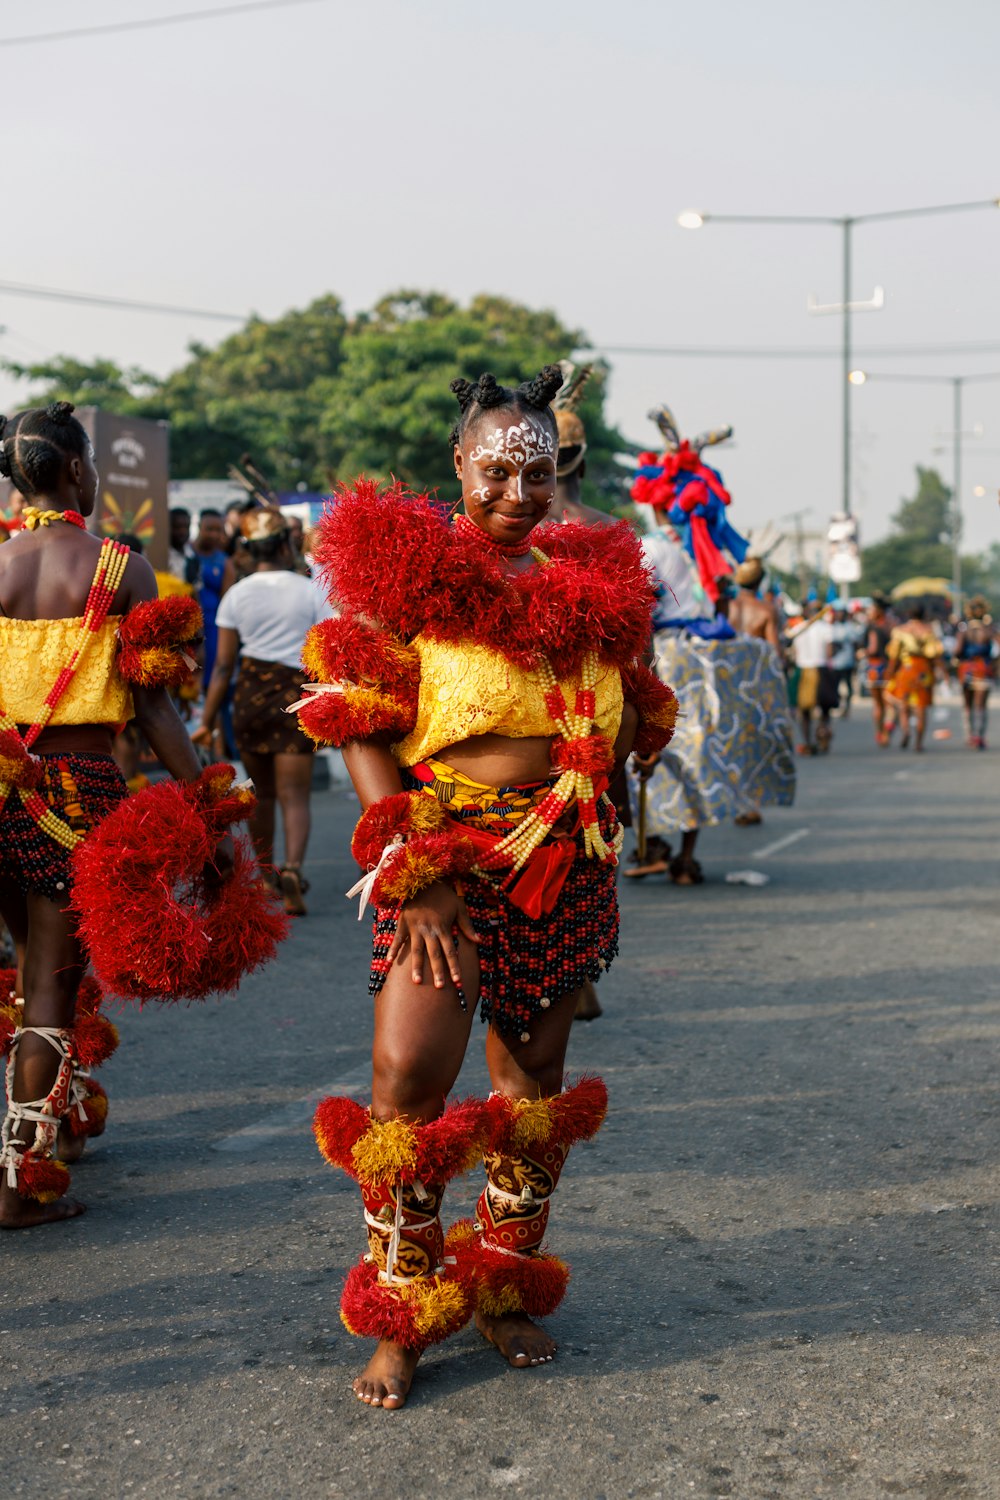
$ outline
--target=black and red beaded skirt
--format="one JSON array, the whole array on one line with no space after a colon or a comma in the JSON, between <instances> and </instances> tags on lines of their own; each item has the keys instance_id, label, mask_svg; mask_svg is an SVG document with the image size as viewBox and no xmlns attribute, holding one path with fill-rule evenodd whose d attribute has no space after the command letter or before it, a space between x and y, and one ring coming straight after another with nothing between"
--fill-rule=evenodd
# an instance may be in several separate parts
<instances>
[{"instance_id":1,"label":"black and red beaded skirt","mask_svg":"<svg viewBox=\"0 0 1000 1500\"><path fill-rule=\"evenodd\" d=\"M489 880L472 874L462 878L461 887L479 943L481 1019L506 1035L530 1034L530 1022L589 979L596 980L618 953L619 919L615 867L585 857L582 832L577 835L577 853L551 913L537 919L530 917L500 891L501 873ZM486 827L492 833L521 821L512 808L525 812L549 786L488 788L493 799L473 808L466 793L470 784L464 777L454 802L447 795L452 782L438 775L428 784L423 765L404 775L404 785L431 792L444 802L458 822ZM375 996L381 990L389 970L388 953L398 924L399 906L377 908L373 929L373 954L368 991ZM617 821L614 808L604 798L598 805L598 822L605 840L612 841ZM431 762L434 772L444 770L438 762Z\"/></svg>"},{"instance_id":2,"label":"black and red beaded skirt","mask_svg":"<svg viewBox=\"0 0 1000 1500\"><path fill-rule=\"evenodd\" d=\"M62 753L39 756L44 769L37 791L47 807L79 834L85 835L123 800L128 790L113 757ZM72 885L72 851L43 831L25 809L16 791L12 791L0 812L0 879L11 881L25 891L36 891L61 904Z\"/></svg>"}]
</instances>

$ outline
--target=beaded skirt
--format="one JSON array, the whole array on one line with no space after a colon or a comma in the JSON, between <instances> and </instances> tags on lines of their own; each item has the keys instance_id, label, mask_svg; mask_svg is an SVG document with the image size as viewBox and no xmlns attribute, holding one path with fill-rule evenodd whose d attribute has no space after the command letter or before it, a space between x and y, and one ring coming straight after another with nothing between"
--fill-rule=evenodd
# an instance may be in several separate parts
<instances>
[{"instance_id":1,"label":"beaded skirt","mask_svg":"<svg viewBox=\"0 0 1000 1500\"><path fill-rule=\"evenodd\" d=\"M76 832L86 835L100 820L118 806L128 792L113 757L64 753L39 756L44 768L37 790L45 804ZM11 881L23 890L38 892L61 904L72 885L72 851L43 831L23 806L17 793L13 791L0 811L0 878Z\"/></svg>"},{"instance_id":2,"label":"beaded skirt","mask_svg":"<svg viewBox=\"0 0 1000 1500\"><path fill-rule=\"evenodd\" d=\"M502 872L488 879L468 874L460 885L480 944L477 949L480 967L480 1018L504 1035L530 1036L531 1022L562 997L576 991L586 979L596 980L618 953L619 918L615 866L585 858L582 831L576 837L578 852L551 913L535 920L511 902L501 889ZM403 773L404 786L435 796L459 824L478 828L495 835L511 832L550 790L550 782L498 788L479 785L433 759ZM397 926L399 906L376 909L369 991L374 995L382 989L389 967L387 956ZM609 842L616 828L615 809L604 799L598 805L598 824Z\"/></svg>"}]
</instances>

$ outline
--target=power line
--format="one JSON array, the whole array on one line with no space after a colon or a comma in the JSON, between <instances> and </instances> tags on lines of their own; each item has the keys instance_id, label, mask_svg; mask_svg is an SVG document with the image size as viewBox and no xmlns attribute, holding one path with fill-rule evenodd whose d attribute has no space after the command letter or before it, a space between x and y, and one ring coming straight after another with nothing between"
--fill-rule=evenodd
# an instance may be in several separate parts
<instances>
[{"instance_id":1,"label":"power line","mask_svg":"<svg viewBox=\"0 0 1000 1500\"><path fill-rule=\"evenodd\" d=\"M624 356L714 359L785 360L828 360L841 358L841 351L835 347L785 346L653 346L591 342L580 346L582 352ZM247 321L249 314L170 304L55 288L20 282L0 281L0 294L4 294L167 315L239 323ZM859 359L927 357L1000 353L1000 343L991 339L961 343L872 347L854 351Z\"/></svg>"},{"instance_id":2,"label":"power line","mask_svg":"<svg viewBox=\"0 0 1000 1500\"><path fill-rule=\"evenodd\" d=\"M581 347L581 351L622 356L646 356L650 357L800 360L840 359L842 355L840 348L798 346L782 347L658 346L605 344L597 341ZM906 357L931 357L959 354L1000 354L1000 342L983 340L961 343L933 345L897 345L854 350L857 358Z\"/></svg>"},{"instance_id":3,"label":"power line","mask_svg":"<svg viewBox=\"0 0 1000 1500\"><path fill-rule=\"evenodd\" d=\"M28 45L88 37L96 35L148 29L224 17L249 12L283 8L310 3L324 3L324 0L245 0L243 3L138 20L109 23L42 33L0 38L0 47Z\"/></svg>"},{"instance_id":4,"label":"power line","mask_svg":"<svg viewBox=\"0 0 1000 1500\"><path fill-rule=\"evenodd\" d=\"M247 320L247 315L213 310L119 298L110 296L65 290L15 282L0 281L0 293L21 296L163 314L242 323Z\"/></svg>"}]
</instances>

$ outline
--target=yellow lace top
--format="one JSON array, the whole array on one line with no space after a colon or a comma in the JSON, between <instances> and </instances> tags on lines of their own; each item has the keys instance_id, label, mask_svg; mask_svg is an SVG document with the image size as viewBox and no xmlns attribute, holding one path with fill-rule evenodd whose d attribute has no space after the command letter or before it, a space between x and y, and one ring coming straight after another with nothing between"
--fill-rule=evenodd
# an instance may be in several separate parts
<instances>
[{"instance_id":1,"label":"yellow lace top","mask_svg":"<svg viewBox=\"0 0 1000 1500\"><path fill-rule=\"evenodd\" d=\"M45 697L78 643L82 621L79 617L55 620L22 620L0 617L0 705L18 724L29 725L38 718ZM131 691L116 669L117 630L121 617L109 616L91 639L72 680L55 709L49 724L119 724L128 721L134 713Z\"/></svg>"},{"instance_id":2,"label":"yellow lace top","mask_svg":"<svg viewBox=\"0 0 1000 1500\"><path fill-rule=\"evenodd\" d=\"M933 634L918 635L910 631L904 626L896 626L891 633L888 654L891 659L898 660L904 665L908 665L913 659L921 658L931 661L943 655L943 647Z\"/></svg>"},{"instance_id":3,"label":"yellow lace top","mask_svg":"<svg viewBox=\"0 0 1000 1500\"><path fill-rule=\"evenodd\" d=\"M418 634L410 644L420 658L420 685L416 724L404 740L392 746L395 758L402 766L412 766L468 738L492 733L515 738L553 736L558 733L544 701L545 689L540 674L516 666L492 648L469 641L457 642L434 641ZM621 676L617 667L602 663L595 689L597 728L612 741L618 736L623 708ZM579 682L579 676L560 684L571 712Z\"/></svg>"}]
</instances>

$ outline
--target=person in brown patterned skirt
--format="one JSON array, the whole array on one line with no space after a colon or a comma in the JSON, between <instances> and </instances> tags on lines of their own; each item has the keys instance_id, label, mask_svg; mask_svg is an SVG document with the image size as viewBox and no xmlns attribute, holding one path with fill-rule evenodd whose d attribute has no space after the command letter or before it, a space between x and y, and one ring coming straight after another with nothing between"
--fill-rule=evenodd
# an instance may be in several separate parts
<instances>
[{"instance_id":1,"label":"person in brown patterned skirt","mask_svg":"<svg viewBox=\"0 0 1000 1500\"><path fill-rule=\"evenodd\" d=\"M222 600L217 618L218 648L195 743L207 746L239 657L239 671L233 707L233 721L238 753L255 787L258 807L250 825L261 867L274 880L289 914L306 915L304 892L308 889L301 872L310 829L310 803L314 745L285 710L301 698L306 678L299 665L307 629L333 613L323 593L311 580L297 573L288 520L276 507L259 507L242 516L241 531L255 571L232 586ZM274 870L274 837L277 806L281 811L284 835L284 863Z\"/></svg>"}]
</instances>

